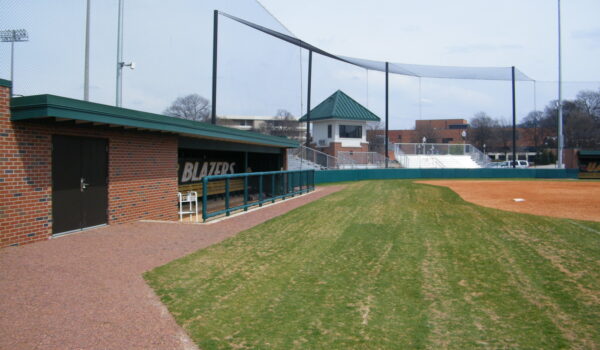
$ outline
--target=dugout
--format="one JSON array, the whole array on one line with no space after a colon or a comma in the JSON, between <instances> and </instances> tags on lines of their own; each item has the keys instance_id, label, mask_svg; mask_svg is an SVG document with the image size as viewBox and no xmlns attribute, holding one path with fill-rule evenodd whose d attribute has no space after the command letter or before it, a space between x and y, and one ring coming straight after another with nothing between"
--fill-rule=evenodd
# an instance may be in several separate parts
<instances>
[{"instance_id":1,"label":"dugout","mask_svg":"<svg viewBox=\"0 0 600 350\"><path fill-rule=\"evenodd\" d=\"M198 182L204 167L206 173L217 174L286 169L287 149L299 146L296 141L208 124L52 95L41 95L10 98L11 81L0 80L0 182L1 188L0 219L0 247L23 244L100 225L123 223L142 219L159 220L177 220L177 193L182 184ZM187 162L192 164L193 173L185 183L182 176Z\"/></svg>"},{"instance_id":2,"label":"dugout","mask_svg":"<svg viewBox=\"0 0 600 350\"><path fill-rule=\"evenodd\" d=\"M579 172L579 178L584 179L600 179L600 150L582 150L578 152Z\"/></svg>"}]
</instances>

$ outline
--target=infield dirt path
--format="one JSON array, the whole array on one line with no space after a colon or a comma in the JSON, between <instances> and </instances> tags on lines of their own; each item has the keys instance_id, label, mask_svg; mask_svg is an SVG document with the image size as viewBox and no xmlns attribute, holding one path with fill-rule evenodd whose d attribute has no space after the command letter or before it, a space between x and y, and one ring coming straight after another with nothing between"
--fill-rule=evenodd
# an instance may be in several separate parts
<instances>
[{"instance_id":1,"label":"infield dirt path","mask_svg":"<svg viewBox=\"0 0 600 350\"><path fill-rule=\"evenodd\" d=\"M558 181L498 181L476 180L429 180L416 182L421 183L448 187L457 193L465 200L482 206L510 211L530 214L583 220L600 221L600 182ZM526 201L520 202L514 201L515 198L521 198Z\"/></svg>"},{"instance_id":2,"label":"infield dirt path","mask_svg":"<svg viewBox=\"0 0 600 350\"><path fill-rule=\"evenodd\" d=\"M204 225L140 222L106 227L20 247L0 249L0 349L169 349L196 349L143 279L141 273L223 240L267 220L341 189L343 186L320 187L315 192L216 223Z\"/></svg>"}]
</instances>

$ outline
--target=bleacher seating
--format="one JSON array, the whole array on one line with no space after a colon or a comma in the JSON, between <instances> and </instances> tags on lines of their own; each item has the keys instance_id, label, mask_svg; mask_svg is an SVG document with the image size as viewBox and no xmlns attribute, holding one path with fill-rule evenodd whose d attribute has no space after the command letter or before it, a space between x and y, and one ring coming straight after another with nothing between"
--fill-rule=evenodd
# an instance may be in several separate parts
<instances>
[{"instance_id":1,"label":"bleacher seating","mask_svg":"<svg viewBox=\"0 0 600 350\"><path fill-rule=\"evenodd\" d=\"M402 155L398 160L403 168L481 168L469 155Z\"/></svg>"}]
</instances>

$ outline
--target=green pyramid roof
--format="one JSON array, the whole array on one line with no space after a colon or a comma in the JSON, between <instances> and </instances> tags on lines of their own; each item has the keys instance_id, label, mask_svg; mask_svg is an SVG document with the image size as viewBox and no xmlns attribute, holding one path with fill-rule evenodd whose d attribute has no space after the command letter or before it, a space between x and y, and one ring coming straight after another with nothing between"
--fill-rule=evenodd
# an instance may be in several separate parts
<instances>
[{"instance_id":1,"label":"green pyramid roof","mask_svg":"<svg viewBox=\"0 0 600 350\"><path fill-rule=\"evenodd\" d=\"M337 91L311 110L310 120L313 121L329 119L338 119L364 121L380 121L379 117L365 107L360 104L340 90ZM306 121L307 118L305 114L299 121L301 122Z\"/></svg>"}]
</instances>

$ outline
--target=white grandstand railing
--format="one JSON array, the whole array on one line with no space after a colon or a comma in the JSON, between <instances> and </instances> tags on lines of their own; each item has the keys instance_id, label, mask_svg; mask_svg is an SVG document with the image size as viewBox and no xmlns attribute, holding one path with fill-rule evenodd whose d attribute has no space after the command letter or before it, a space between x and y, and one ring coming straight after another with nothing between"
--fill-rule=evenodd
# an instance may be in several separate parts
<instances>
[{"instance_id":1,"label":"white grandstand railing","mask_svg":"<svg viewBox=\"0 0 600 350\"><path fill-rule=\"evenodd\" d=\"M473 160L474 161L482 167L486 167L492 162L490 158L478 149L472 145L468 145L472 147L470 154L469 154Z\"/></svg>"},{"instance_id":2,"label":"white grandstand railing","mask_svg":"<svg viewBox=\"0 0 600 350\"><path fill-rule=\"evenodd\" d=\"M349 168L385 168L386 162L386 157L380 153L374 152L359 152L339 151L338 154L338 158L340 162L340 167ZM391 162L388 158L388 166Z\"/></svg>"},{"instance_id":3,"label":"white grandstand railing","mask_svg":"<svg viewBox=\"0 0 600 350\"><path fill-rule=\"evenodd\" d=\"M468 144L446 144L424 143L396 143L394 146L394 153L397 161L403 166L407 166L410 162L409 158L420 155L443 156L443 155L468 156L480 167L485 167L492 161L484 153L472 145ZM435 162L431 156L427 161Z\"/></svg>"},{"instance_id":4,"label":"white grandstand railing","mask_svg":"<svg viewBox=\"0 0 600 350\"><path fill-rule=\"evenodd\" d=\"M298 171L304 168L316 169L320 170L333 169L339 169L338 159L330 155L320 151L304 146L300 146L297 148L288 150L288 159L294 159L295 156L300 162ZM304 161L307 164L303 164Z\"/></svg>"},{"instance_id":5,"label":"white grandstand railing","mask_svg":"<svg viewBox=\"0 0 600 350\"><path fill-rule=\"evenodd\" d=\"M288 168L296 170L309 169L323 170L332 169L349 169L372 168L385 168L386 164L386 157L380 153L374 152L357 152L341 151L337 153L337 158L323 152L304 146L300 146L297 148L288 150ZM398 162L387 159L389 167L399 167Z\"/></svg>"},{"instance_id":6,"label":"white grandstand railing","mask_svg":"<svg viewBox=\"0 0 600 350\"><path fill-rule=\"evenodd\" d=\"M404 155L469 155L475 163L482 167L486 167L491 161L485 154L471 144L454 144L420 143L394 143L394 150L396 158L401 164L406 164L401 161Z\"/></svg>"}]
</instances>

